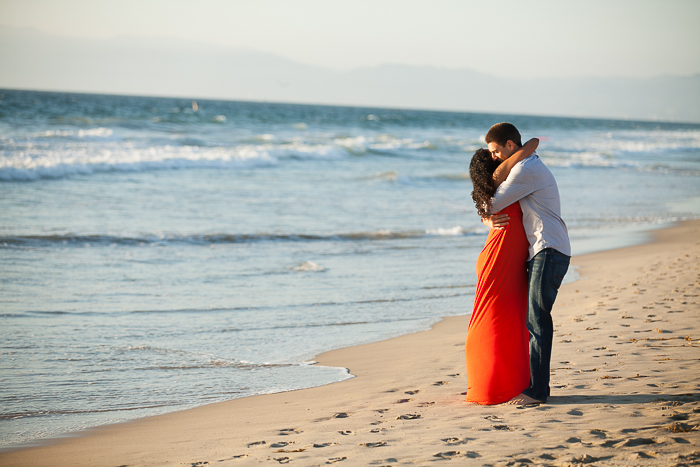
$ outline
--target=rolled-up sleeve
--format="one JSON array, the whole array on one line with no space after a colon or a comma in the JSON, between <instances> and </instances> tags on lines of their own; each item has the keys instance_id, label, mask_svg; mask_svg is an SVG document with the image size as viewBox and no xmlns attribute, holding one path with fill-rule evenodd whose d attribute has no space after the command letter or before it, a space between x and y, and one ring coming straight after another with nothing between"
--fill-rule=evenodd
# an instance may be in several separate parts
<instances>
[{"instance_id":1,"label":"rolled-up sleeve","mask_svg":"<svg viewBox=\"0 0 700 467\"><path fill-rule=\"evenodd\" d=\"M506 207L530 194L535 190L535 186L532 173L519 162L511 171L506 180L500 185L491 201L491 214L497 213Z\"/></svg>"}]
</instances>

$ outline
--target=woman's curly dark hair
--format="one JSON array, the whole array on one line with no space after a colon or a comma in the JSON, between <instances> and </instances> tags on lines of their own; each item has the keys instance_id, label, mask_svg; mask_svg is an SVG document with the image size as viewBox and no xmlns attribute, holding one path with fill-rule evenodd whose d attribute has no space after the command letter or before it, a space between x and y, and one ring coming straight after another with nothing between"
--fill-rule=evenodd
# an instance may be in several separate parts
<instances>
[{"instance_id":1,"label":"woman's curly dark hair","mask_svg":"<svg viewBox=\"0 0 700 467\"><path fill-rule=\"evenodd\" d=\"M469 169L469 174L474 188L471 195L479 214L482 218L491 214L489 212L491 203L491 199L495 193L492 181L492 177L494 172L501 162L492 160L490 151L486 149L480 148L475 153L472 158Z\"/></svg>"}]
</instances>

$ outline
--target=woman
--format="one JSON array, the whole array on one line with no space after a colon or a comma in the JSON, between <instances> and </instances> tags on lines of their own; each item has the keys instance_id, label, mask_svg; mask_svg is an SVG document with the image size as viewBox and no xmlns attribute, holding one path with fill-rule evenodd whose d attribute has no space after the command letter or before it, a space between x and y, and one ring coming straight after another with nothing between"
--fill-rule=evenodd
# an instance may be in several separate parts
<instances>
[{"instance_id":1,"label":"woman","mask_svg":"<svg viewBox=\"0 0 700 467\"><path fill-rule=\"evenodd\" d=\"M522 225L522 212L517 202L500 211L510 216L509 224L503 230L491 229L485 245L477 261L477 288L466 343L467 379L468 390L466 400L480 404L498 404L509 401L528 387L530 378L528 334L526 323L528 289L526 263L529 245ZM470 164L470 175L474 188L472 196L481 217L489 215L491 197L516 163L533 153L540 140L532 139L503 163L493 160L489 151L485 149L477 149Z\"/></svg>"}]
</instances>

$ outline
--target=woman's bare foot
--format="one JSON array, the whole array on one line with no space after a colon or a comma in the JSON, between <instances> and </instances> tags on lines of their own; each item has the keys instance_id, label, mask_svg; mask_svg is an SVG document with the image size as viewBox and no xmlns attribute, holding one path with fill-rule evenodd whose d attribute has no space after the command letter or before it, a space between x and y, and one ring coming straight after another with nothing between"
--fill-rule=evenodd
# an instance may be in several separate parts
<instances>
[{"instance_id":1,"label":"woman's bare foot","mask_svg":"<svg viewBox=\"0 0 700 467\"><path fill-rule=\"evenodd\" d=\"M543 404L544 401L537 400L530 397L522 393L507 402L507 404L512 405L536 405Z\"/></svg>"}]
</instances>

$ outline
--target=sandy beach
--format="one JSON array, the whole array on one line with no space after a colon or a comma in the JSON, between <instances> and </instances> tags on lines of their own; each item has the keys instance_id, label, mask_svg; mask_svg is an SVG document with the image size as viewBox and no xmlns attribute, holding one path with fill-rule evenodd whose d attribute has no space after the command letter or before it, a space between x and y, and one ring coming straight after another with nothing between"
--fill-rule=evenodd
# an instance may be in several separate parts
<instances>
[{"instance_id":1,"label":"sandy beach","mask_svg":"<svg viewBox=\"0 0 700 467\"><path fill-rule=\"evenodd\" d=\"M652 240L647 244L572 258L581 279L563 286L553 312L556 327L552 364L552 396L548 404L537 406L475 406L464 403L465 381L464 345L468 316L444 319L430 330L381 342L329 352L317 357L318 364L348 368L356 378L327 386L278 394L251 397L99 428L31 448L0 453L1 466L133 466L324 465L426 465L434 462L446 465L700 465L700 221L689 221L651 234Z\"/></svg>"}]
</instances>

